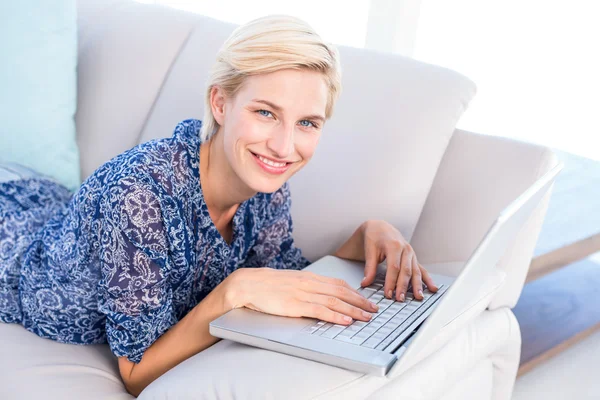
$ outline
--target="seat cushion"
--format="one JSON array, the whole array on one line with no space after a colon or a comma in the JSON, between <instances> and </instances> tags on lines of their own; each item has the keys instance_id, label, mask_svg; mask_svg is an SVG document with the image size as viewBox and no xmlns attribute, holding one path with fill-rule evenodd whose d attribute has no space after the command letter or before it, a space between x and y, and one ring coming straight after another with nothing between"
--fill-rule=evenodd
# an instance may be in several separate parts
<instances>
[{"instance_id":1,"label":"seat cushion","mask_svg":"<svg viewBox=\"0 0 600 400\"><path fill-rule=\"evenodd\" d=\"M0 399L35 399L58 400L69 399L110 400L127 400L135 398L126 392L119 373L117 361L110 351L108 345L94 345L82 346L58 343L38 336L26 330L21 325L0 323Z\"/></svg>"}]
</instances>

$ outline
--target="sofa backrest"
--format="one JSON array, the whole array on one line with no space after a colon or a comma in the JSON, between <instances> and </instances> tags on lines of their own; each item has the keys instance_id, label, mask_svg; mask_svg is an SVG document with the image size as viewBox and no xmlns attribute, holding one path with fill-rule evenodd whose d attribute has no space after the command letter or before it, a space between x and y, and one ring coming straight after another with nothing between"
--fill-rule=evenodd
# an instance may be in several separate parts
<instances>
[{"instance_id":1,"label":"sofa backrest","mask_svg":"<svg viewBox=\"0 0 600 400\"><path fill-rule=\"evenodd\" d=\"M339 46L342 66L343 88L332 118L325 125L319 147L310 163L290 180L295 241L310 260L334 252L366 219L384 219L398 228L407 240L411 238L440 163L458 120L476 92L474 82L456 72L397 55L343 46ZM123 0L80 0L78 5L79 43L77 129L81 158L82 177L87 177L100 165L121 152L137 144L154 138L171 136L176 123L187 118L203 119L203 99L209 70L218 49L236 25L164 7Z\"/></svg>"}]
</instances>

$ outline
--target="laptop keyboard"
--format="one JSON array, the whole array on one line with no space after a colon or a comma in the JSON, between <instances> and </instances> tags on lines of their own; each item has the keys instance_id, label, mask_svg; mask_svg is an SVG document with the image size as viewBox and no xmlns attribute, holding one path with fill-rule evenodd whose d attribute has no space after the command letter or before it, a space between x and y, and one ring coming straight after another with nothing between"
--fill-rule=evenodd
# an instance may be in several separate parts
<instances>
[{"instance_id":1,"label":"laptop keyboard","mask_svg":"<svg viewBox=\"0 0 600 400\"><path fill-rule=\"evenodd\" d=\"M378 312L372 313L371 321L362 321L356 320L350 325L340 325L320 320L302 329L305 333L348 343L372 349L383 350L388 346L399 336L435 302L447 289L447 285L440 285L437 292L433 293L424 288L423 292L424 300L415 299L410 284L404 302L400 302L385 298L383 291L385 279L385 272L379 272L373 284L357 291L379 306Z\"/></svg>"}]
</instances>

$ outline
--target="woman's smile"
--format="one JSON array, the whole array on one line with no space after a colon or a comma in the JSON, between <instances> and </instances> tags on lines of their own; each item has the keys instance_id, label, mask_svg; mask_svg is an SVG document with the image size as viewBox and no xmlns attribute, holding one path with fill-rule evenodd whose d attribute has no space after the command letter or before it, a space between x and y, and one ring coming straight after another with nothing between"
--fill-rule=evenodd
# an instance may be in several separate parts
<instances>
[{"instance_id":1,"label":"woman's smile","mask_svg":"<svg viewBox=\"0 0 600 400\"><path fill-rule=\"evenodd\" d=\"M252 152L249 152L252 154L253 158L258 164L264 170L269 173L278 175L286 172L293 163L291 162L277 162L273 160L267 158L261 155L258 155Z\"/></svg>"}]
</instances>

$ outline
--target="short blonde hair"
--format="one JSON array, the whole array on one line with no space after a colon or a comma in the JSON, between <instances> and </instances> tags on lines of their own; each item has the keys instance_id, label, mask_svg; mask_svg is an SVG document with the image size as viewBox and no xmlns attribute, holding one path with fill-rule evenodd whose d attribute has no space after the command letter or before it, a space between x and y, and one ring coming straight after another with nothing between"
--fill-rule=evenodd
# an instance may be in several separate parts
<instances>
[{"instance_id":1,"label":"short blonde hair","mask_svg":"<svg viewBox=\"0 0 600 400\"><path fill-rule=\"evenodd\" d=\"M200 134L203 143L217 132L219 125L213 116L210 101L212 87L216 85L221 86L228 97L234 97L241 87L246 77L257 74L273 72L288 68L323 72L329 91L325 114L326 120L332 116L334 104L338 98L341 91L341 69L337 47L323 41L310 25L298 18L285 15L269 15L251 21L236 28L218 51L216 61L210 72L206 91L204 117Z\"/></svg>"}]
</instances>

